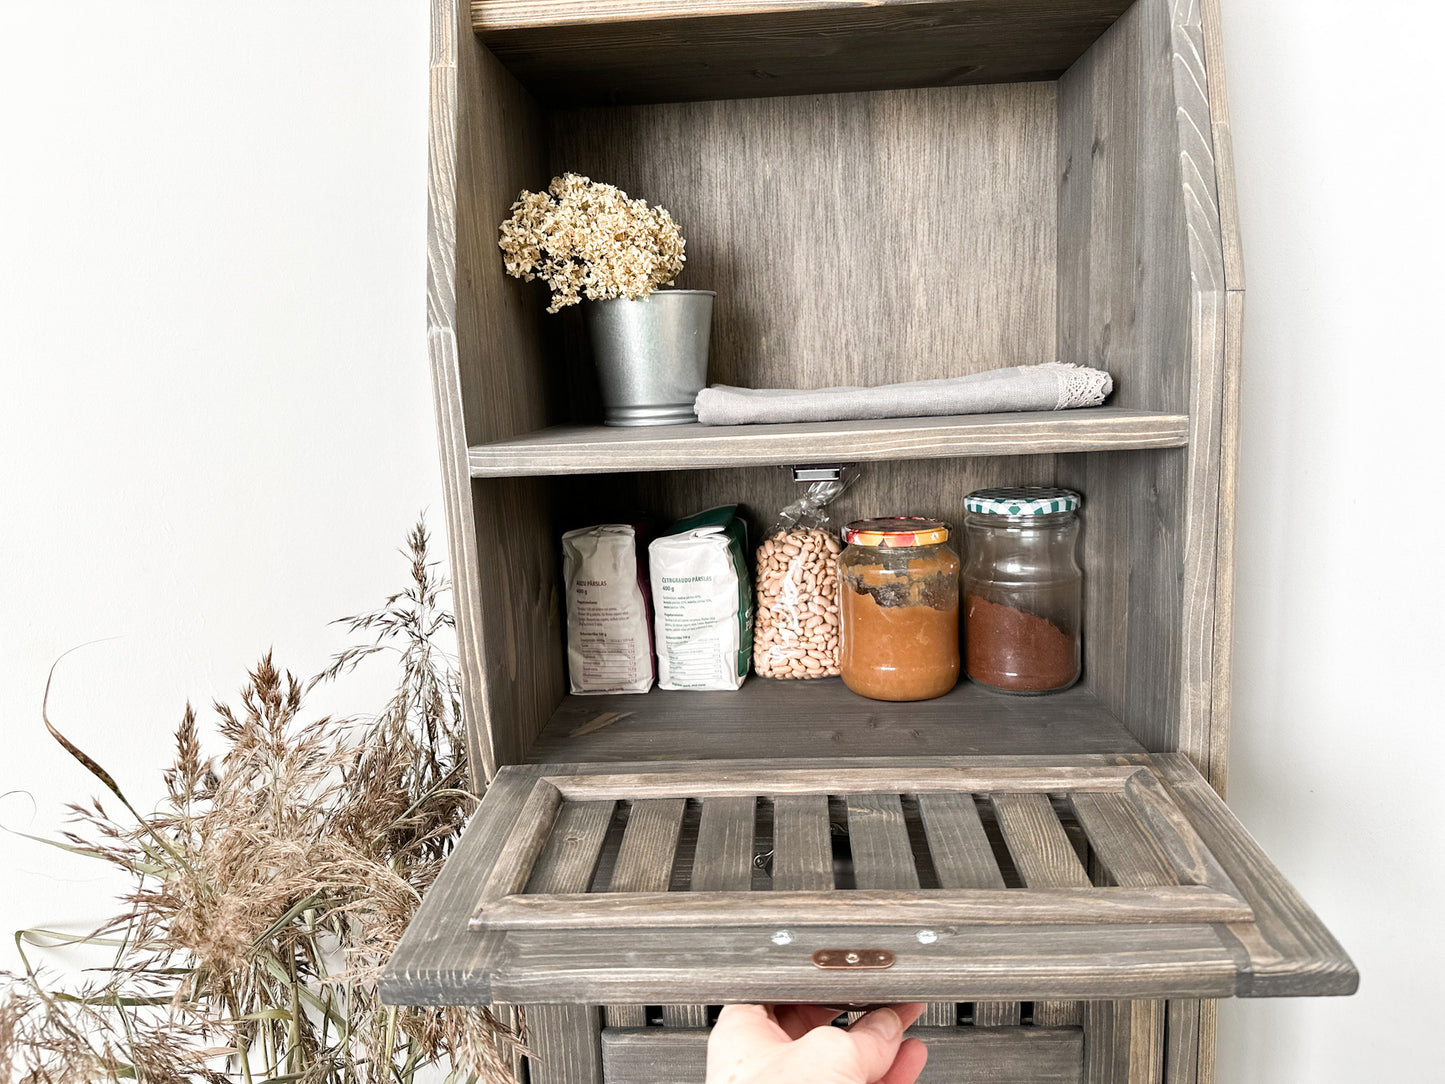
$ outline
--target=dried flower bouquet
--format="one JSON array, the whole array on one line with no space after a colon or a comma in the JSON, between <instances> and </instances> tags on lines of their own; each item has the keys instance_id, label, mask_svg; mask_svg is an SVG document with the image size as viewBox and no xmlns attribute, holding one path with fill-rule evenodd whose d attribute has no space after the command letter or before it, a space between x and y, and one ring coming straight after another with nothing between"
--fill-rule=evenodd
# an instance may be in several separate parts
<instances>
[{"instance_id":1,"label":"dried flower bouquet","mask_svg":"<svg viewBox=\"0 0 1445 1084\"><path fill-rule=\"evenodd\" d=\"M553 179L546 192L523 191L511 208L511 217L501 224L499 241L507 273L528 282L539 277L551 287L552 299L548 311L554 313L583 299L602 300L623 297L634 301L646 297L659 287L671 284L683 268L685 243L675 221L665 209L631 198L614 186L594 182L585 176L569 173Z\"/></svg>"}]
</instances>

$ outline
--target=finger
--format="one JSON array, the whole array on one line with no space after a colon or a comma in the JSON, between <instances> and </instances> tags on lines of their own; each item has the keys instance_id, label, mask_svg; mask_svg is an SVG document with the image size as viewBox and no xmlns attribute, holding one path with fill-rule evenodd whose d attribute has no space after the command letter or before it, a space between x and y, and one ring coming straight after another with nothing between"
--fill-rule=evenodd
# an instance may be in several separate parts
<instances>
[{"instance_id":1,"label":"finger","mask_svg":"<svg viewBox=\"0 0 1445 1084\"><path fill-rule=\"evenodd\" d=\"M877 1084L914 1084L926 1064L928 1052L924 1043L916 1038L908 1038L902 1042L892 1065Z\"/></svg>"},{"instance_id":2,"label":"finger","mask_svg":"<svg viewBox=\"0 0 1445 1084\"><path fill-rule=\"evenodd\" d=\"M925 1012L926 1007L925 1003L907 1003L892 1006L893 1011L899 1016L905 1030L918 1020Z\"/></svg>"},{"instance_id":3,"label":"finger","mask_svg":"<svg viewBox=\"0 0 1445 1084\"><path fill-rule=\"evenodd\" d=\"M845 1033L854 1048L856 1063L863 1081L877 1081L889 1070L897 1054L904 1029L903 1019L893 1009L885 1007L869 1012L851 1025ZM814 1032L800 1041L805 1042L819 1032Z\"/></svg>"},{"instance_id":4,"label":"finger","mask_svg":"<svg viewBox=\"0 0 1445 1084\"><path fill-rule=\"evenodd\" d=\"M798 1039L814 1028L830 1024L841 1014L839 1010L813 1005L777 1005L772 1007L778 1024L790 1039Z\"/></svg>"},{"instance_id":5,"label":"finger","mask_svg":"<svg viewBox=\"0 0 1445 1084\"><path fill-rule=\"evenodd\" d=\"M711 1033L710 1042L715 1039L719 1044L740 1045L750 1048L759 1045L783 1044L790 1038L778 1025L768 1007L760 1005L725 1005Z\"/></svg>"}]
</instances>

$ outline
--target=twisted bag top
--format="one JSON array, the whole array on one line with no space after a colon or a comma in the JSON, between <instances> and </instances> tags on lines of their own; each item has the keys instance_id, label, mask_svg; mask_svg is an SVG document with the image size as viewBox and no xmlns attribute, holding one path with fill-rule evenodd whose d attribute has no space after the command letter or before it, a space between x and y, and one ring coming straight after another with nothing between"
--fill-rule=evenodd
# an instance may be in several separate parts
<instances>
[{"instance_id":1,"label":"twisted bag top","mask_svg":"<svg viewBox=\"0 0 1445 1084\"><path fill-rule=\"evenodd\" d=\"M716 425L920 417L1019 411L1048 411L1101 405L1112 390L1112 379L1106 371L1053 361L1045 364L997 369L964 376L869 387L832 387L812 390L790 389L753 389L716 385L700 391L695 402L695 412L701 424Z\"/></svg>"}]
</instances>

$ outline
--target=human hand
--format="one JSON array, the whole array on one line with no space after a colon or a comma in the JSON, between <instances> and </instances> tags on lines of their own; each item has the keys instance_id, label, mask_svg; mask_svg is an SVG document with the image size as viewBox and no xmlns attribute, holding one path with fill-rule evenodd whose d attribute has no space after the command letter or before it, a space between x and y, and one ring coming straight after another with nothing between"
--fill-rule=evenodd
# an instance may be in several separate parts
<instances>
[{"instance_id":1,"label":"human hand","mask_svg":"<svg viewBox=\"0 0 1445 1084\"><path fill-rule=\"evenodd\" d=\"M840 1014L838 1010L811 1005L732 1005L724 1008L708 1040L706 1084L914 1084L926 1061L928 1053L921 1039L903 1039L903 1032L924 1012L924 1004L914 1003L870 1011L844 1031L830 1025Z\"/></svg>"}]
</instances>

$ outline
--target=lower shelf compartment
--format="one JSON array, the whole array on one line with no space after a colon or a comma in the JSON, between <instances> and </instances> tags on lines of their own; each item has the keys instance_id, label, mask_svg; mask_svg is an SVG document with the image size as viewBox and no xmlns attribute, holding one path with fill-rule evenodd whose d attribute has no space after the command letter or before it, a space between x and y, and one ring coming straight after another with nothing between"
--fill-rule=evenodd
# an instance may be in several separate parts
<instances>
[{"instance_id":1,"label":"lower shelf compartment","mask_svg":"<svg viewBox=\"0 0 1445 1084\"><path fill-rule=\"evenodd\" d=\"M1082 1080L1084 1032L1078 1028L968 1028L914 1027L908 1034L924 1041L929 1051L927 1063L918 1084L1074 1084ZM706 1074L707 1030L664 1028L606 1029L601 1032L604 1084L701 1084Z\"/></svg>"},{"instance_id":2,"label":"lower shelf compartment","mask_svg":"<svg viewBox=\"0 0 1445 1084\"><path fill-rule=\"evenodd\" d=\"M503 768L381 979L383 999L393 1003L651 1004L936 1002L1194 998L1351 993L1358 980L1352 962L1185 757L1177 754L1122 754L559 764Z\"/></svg>"},{"instance_id":3,"label":"lower shelf compartment","mask_svg":"<svg viewBox=\"0 0 1445 1084\"><path fill-rule=\"evenodd\" d=\"M787 681L752 676L735 692L654 691L644 694L565 697L528 754L535 763L723 759L764 756L792 759L806 757L1127 753L1144 750L1116 717L1083 686L1044 696L1013 696L990 692L964 680L943 698L901 704L869 700L849 691L839 678Z\"/></svg>"}]
</instances>

